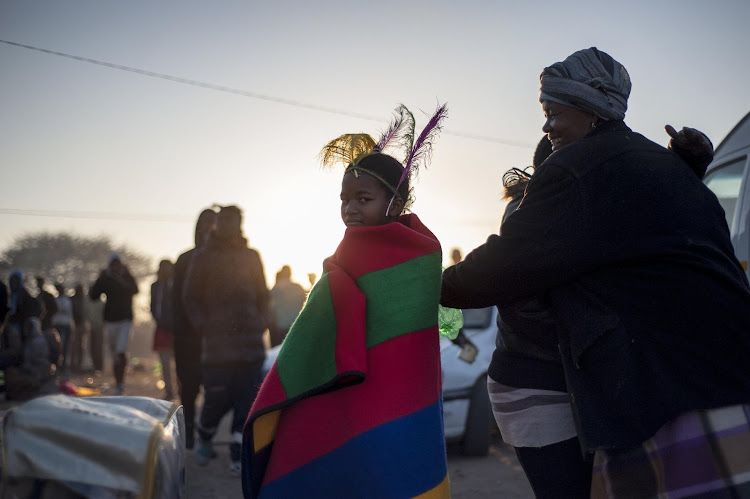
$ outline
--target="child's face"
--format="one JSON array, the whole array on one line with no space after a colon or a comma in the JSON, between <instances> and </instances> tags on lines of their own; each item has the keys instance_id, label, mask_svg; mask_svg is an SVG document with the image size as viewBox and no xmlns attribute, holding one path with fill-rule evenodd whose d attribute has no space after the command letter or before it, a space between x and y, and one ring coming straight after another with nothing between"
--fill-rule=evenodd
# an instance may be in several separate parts
<instances>
[{"instance_id":1,"label":"child's face","mask_svg":"<svg viewBox=\"0 0 750 499\"><path fill-rule=\"evenodd\" d=\"M347 226L371 226L382 225L392 222L401 211L402 203L400 199L395 199L392 204L390 212L391 216L386 216L386 210L391 199L391 194L373 177L364 173L355 174L351 172L344 175L342 182L341 199L341 218Z\"/></svg>"}]
</instances>

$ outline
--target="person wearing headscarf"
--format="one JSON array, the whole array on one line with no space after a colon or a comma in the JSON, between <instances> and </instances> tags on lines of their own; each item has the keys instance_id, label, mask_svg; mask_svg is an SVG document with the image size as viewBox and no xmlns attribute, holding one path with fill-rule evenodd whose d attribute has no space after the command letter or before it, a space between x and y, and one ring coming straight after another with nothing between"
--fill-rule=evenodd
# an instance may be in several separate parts
<instances>
[{"instance_id":1,"label":"person wearing headscarf","mask_svg":"<svg viewBox=\"0 0 750 499\"><path fill-rule=\"evenodd\" d=\"M542 71L540 100L546 119L543 128L554 150L533 175L520 206L503 224L501 235L492 236L461 263L444 271L441 302L444 306L466 308L508 304L527 296L542 296L549 305L581 450L594 454L591 497L647 496L694 491L747 490L750 478L748 417L750 397L750 287L743 269L734 254L724 214L715 195L700 181L700 173L676 154L634 132L623 122L632 83L626 69L609 55L592 47L578 52ZM703 472L682 465L687 458Z\"/></svg>"}]
</instances>

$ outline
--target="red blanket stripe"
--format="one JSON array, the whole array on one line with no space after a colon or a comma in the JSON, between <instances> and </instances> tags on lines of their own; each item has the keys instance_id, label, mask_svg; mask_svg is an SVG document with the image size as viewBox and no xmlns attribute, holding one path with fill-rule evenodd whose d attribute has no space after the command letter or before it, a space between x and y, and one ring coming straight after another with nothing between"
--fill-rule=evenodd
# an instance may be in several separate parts
<instances>
[{"instance_id":1,"label":"red blanket stripe","mask_svg":"<svg viewBox=\"0 0 750 499\"><path fill-rule=\"evenodd\" d=\"M285 392L277 371L275 362L264 379L259 394L254 402L246 422L250 420L250 415L254 414L258 409L271 407L287 400L287 396Z\"/></svg>"},{"instance_id":2,"label":"red blanket stripe","mask_svg":"<svg viewBox=\"0 0 750 499\"><path fill-rule=\"evenodd\" d=\"M327 262L328 276L336 321L336 340L335 349L336 369L338 374L354 371L366 372L367 368L366 351L366 322L365 318L366 304L366 298L351 279L339 268L331 262Z\"/></svg>"},{"instance_id":3,"label":"red blanket stripe","mask_svg":"<svg viewBox=\"0 0 750 499\"><path fill-rule=\"evenodd\" d=\"M400 223L393 223L386 226L368 227L348 227L344 238L336 251L335 257L339 265L346 270L350 277L355 280L366 273L394 266L420 256L440 251L440 246L433 234L422 224L416 216L405 215L400 218L414 227L419 226L418 232ZM382 236L384 229L393 233L388 237ZM393 244L394 239L401 243L397 246ZM378 233L378 238L372 235Z\"/></svg>"}]
</instances>

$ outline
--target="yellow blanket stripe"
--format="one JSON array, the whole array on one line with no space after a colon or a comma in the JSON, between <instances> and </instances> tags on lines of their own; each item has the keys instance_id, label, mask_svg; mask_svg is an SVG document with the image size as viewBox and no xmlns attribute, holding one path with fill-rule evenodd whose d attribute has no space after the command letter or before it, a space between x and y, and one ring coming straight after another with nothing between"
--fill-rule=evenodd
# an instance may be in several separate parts
<instances>
[{"instance_id":1,"label":"yellow blanket stripe","mask_svg":"<svg viewBox=\"0 0 750 499\"><path fill-rule=\"evenodd\" d=\"M447 474L442 482L432 489L421 494L415 497L414 499L450 499L450 487L449 478Z\"/></svg>"},{"instance_id":2,"label":"yellow blanket stripe","mask_svg":"<svg viewBox=\"0 0 750 499\"><path fill-rule=\"evenodd\" d=\"M281 411L279 410L265 414L257 418L253 423L253 436L254 452L256 452L268 445L274 440Z\"/></svg>"}]
</instances>

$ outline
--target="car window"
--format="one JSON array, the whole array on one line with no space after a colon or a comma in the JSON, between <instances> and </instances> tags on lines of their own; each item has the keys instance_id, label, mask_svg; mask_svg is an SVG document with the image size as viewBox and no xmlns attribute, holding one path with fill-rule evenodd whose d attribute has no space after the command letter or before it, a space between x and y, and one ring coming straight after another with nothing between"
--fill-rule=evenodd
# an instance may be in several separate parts
<instances>
[{"instance_id":1,"label":"car window","mask_svg":"<svg viewBox=\"0 0 750 499\"><path fill-rule=\"evenodd\" d=\"M492 317L492 307L486 307L488 308L476 309L462 309L464 324L463 328L468 328L481 329L489 327Z\"/></svg>"},{"instance_id":2,"label":"car window","mask_svg":"<svg viewBox=\"0 0 750 499\"><path fill-rule=\"evenodd\" d=\"M704 181L706 185L717 197L721 205L725 212L727 224L731 230L734 216L736 209L747 157L742 157L715 169L708 175Z\"/></svg>"}]
</instances>

